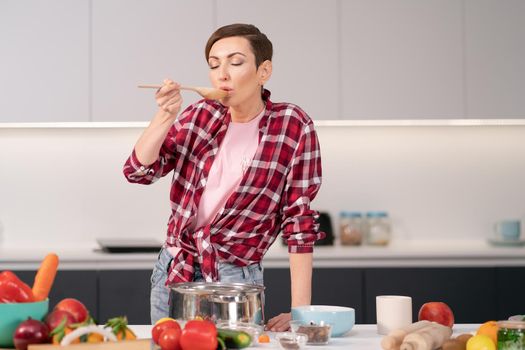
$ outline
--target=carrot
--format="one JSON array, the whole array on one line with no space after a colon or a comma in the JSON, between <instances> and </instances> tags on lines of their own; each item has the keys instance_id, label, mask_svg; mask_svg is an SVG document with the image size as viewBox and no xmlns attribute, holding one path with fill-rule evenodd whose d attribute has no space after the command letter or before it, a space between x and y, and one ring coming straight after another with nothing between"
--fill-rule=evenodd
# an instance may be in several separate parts
<instances>
[{"instance_id":1,"label":"carrot","mask_svg":"<svg viewBox=\"0 0 525 350\"><path fill-rule=\"evenodd\" d=\"M59 263L59 259L57 255L53 253L46 256L43 260L38 271L36 273L32 290L36 301L40 301L45 300L48 296L54 281Z\"/></svg>"},{"instance_id":2,"label":"carrot","mask_svg":"<svg viewBox=\"0 0 525 350\"><path fill-rule=\"evenodd\" d=\"M264 333L262 334L258 337L258 342L261 343L268 343L270 342L270 338L269 338L268 334Z\"/></svg>"}]
</instances>

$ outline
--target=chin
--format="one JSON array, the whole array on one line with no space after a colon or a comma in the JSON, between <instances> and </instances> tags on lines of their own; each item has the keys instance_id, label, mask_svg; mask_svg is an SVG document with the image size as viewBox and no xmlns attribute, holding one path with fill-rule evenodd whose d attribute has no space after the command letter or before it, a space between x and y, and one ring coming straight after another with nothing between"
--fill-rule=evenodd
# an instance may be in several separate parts
<instances>
[{"instance_id":1,"label":"chin","mask_svg":"<svg viewBox=\"0 0 525 350\"><path fill-rule=\"evenodd\" d=\"M219 100L219 102L223 105L227 107L231 107L232 106L232 102L230 98L228 97L226 97Z\"/></svg>"}]
</instances>

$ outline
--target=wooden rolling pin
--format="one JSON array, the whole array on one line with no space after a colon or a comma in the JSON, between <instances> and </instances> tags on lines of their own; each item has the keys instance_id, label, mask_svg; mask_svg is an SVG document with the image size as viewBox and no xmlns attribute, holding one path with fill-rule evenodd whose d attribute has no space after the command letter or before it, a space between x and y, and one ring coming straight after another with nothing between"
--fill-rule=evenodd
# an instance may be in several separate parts
<instances>
[{"instance_id":1,"label":"wooden rolling pin","mask_svg":"<svg viewBox=\"0 0 525 350\"><path fill-rule=\"evenodd\" d=\"M404 338L410 333L414 332L427 326L432 322L425 320L419 321L406 326L399 329L393 330L386 335L381 341L381 347L385 350L399 350Z\"/></svg>"},{"instance_id":2,"label":"wooden rolling pin","mask_svg":"<svg viewBox=\"0 0 525 350\"><path fill-rule=\"evenodd\" d=\"M404 338L399 350L434 350L442 347L442 346L446 340L450 339L452 332L452 328L434 322L414 332L410 333Z\"/></svg>"}]
</instances>

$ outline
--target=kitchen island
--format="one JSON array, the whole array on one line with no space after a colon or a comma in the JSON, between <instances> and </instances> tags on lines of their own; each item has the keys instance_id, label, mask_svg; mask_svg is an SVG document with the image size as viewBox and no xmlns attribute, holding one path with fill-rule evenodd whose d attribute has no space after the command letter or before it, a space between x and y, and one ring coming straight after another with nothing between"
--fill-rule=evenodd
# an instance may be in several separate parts
<instances>
[{"instance_id":1,"label":"kitchen island","mask_svg":"<svg viewBox=\"0 0 525 350\"><path fill-rule=\"evenodd\" d=\"M327 345L308 345L304 348L312 350L316 349L331 350L339 349L362 350L381 350L380 343L382 336L377 334L376 329L376 325L355 325L352 330L343 337L332 338ZM474 334L480 324L458 324L453 327L453 338L461 334L468 333ZM130 325L130 327L135 333L139 339L144 339L151 338L151 325ZM276 333L268 332L270 336L270 343L253 345L245 350L275 349L281 349L275 339Z\"/></svg>"},{"instance_id":2,"label":"kitchen island","mask_svg":"<svg viewBox=\"0 0 525 350\"><path fill-rule=\"evenodd\" d=\"M307 346L306 349L327 349L325 350L338 349L367 350L381 350L380 343L382 336L377 334L377 330L376 325L355 325L352 330L343 337L333 338L330 340L329 344L322 346L317 345ZM453 337L466 333L473 333L480 326L476 324L459 324L454 326L453 331ZM147 325L130 326L136 333L139 338L150 338L151 326ZM275 333L269 332L271 342L268 344L258 344L245 349L253 349L253 350L266 348L271 349L280 349L275 339Z\"/></svg>"}]
</instances>

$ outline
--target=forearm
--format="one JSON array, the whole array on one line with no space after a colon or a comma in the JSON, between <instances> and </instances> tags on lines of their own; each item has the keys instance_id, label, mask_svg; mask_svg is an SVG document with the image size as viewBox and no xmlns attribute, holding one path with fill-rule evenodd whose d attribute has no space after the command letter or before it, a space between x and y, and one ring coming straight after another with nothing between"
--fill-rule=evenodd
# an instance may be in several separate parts
<instances>
[{"instance_id":1,"label":"forearm","mask_svg":"<svg viewBox=\"0 0 525 350\"><path fill-rule=\"evenodd\" d=\"M311 303L311 292L312 270L313 253L289 253L291 281L291 306L310 305Z\"/></svg>"},{"instance_id":2,"label":"forearm","mask_svg":"<svg viewBox=\"0 0 525 350\"><path fill-rule=\"evenodd\" d=\"M135 146L135 153L140 163L147 166L155 162L158 158L161 147L176 117L160 109L159 110L148 126L138 140Z\"/></svg>"}]
</instances>

